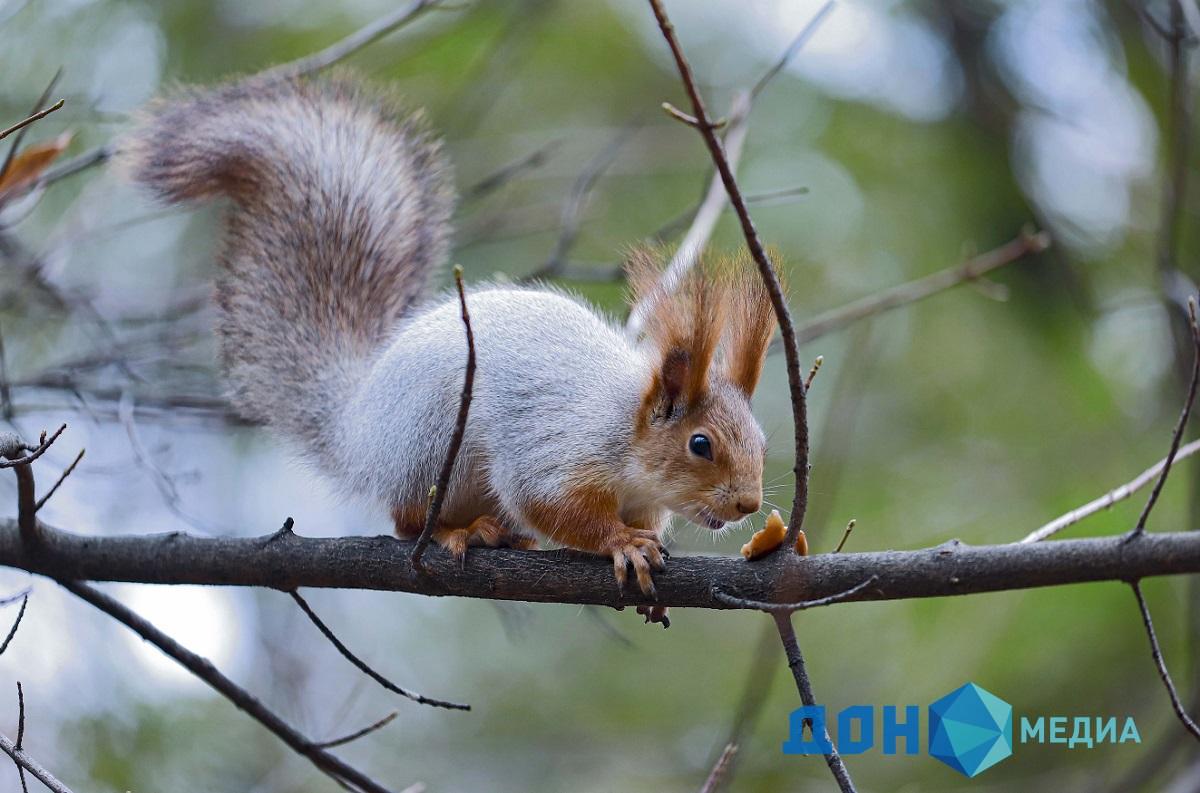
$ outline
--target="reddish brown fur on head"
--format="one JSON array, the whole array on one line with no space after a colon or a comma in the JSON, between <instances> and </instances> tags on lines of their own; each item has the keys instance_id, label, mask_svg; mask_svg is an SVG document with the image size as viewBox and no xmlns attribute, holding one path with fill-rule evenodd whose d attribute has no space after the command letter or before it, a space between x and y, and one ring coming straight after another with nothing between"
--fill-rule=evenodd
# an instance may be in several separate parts
<instances>
[{"instance_id":1,"label":"reddish brown fur on head","mask_svg":"<svg viewBox=\"0 0 1200 793\"><path fill-rule=\"evenodd\" d=\"M765 440L748 404L760 376L775 323L773 308L759 274L747 257L699 261L676 285L663 284L660 252L641 250L630 255L628 270L632 304L642 308L644 338L655 364L637 419L635 454L646 476L653 480L664 505L698 523L715 529L759 510L761 503L761 482Z\"/></svg>"}]
</instances>

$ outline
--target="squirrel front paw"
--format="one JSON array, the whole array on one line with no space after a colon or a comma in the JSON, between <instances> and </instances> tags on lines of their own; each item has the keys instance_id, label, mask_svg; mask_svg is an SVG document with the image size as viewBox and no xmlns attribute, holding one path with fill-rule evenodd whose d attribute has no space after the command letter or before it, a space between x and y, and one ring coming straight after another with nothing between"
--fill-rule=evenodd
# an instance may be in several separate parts
<instances>
[{"instance_id":1,"label":"squirrel front paw","mask_svg":"<svg viewBox=\"0 0 1200 793\"><path fill-rule=\"evenodd\" d=\"M627 569L629 565L633 566L642 593L648 596L655 596L655 590L651 570L663 570L665 566L663 558L661 542L655 532L630 528L615 539L610 545L608 552L613 561L614 574L619 588L623 590L627 580Z\"/></svg>"}]
</instances>

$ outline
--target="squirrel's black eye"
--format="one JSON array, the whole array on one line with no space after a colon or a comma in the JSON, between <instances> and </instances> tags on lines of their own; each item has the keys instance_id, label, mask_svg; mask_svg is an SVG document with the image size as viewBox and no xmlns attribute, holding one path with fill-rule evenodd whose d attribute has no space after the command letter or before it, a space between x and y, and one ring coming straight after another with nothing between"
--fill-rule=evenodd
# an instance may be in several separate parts
<instances>
[{"instance_id":1,"label":"squirrel's black eye","mask_svg":"<svg viewBox=\"0 0 1200 793\"><path fill-rule=\"evenodd\" d=\"M704 434L697 433L690 437L688 448L694 454L709 460L713 459L710 439Z\"/></svg>"}]
</instances>

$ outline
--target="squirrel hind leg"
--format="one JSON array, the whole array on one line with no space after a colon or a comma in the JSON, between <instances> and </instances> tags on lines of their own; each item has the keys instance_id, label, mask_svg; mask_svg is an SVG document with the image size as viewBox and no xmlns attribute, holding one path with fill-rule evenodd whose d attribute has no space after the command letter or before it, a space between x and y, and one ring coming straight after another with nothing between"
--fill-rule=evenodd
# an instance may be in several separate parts
<instances>
[{"instance_id":1,"label":"squirrel hind leg","mask_svg":"<svg viewBox=\"0 0 1200 793\"><path fill-rule=\"evenodd\" d=\"M488 515L481 515L473 520L467 528L442 527L434 531L432 538L459 560L463 558L468 547L508 547L520 550L530 550L537 547L537 539L514 530L495 517Z\"/></svg>"},{"instance_id":2,"label":"squirrel hind leg","mask_svg":"<svg viewBox=\"0 0 1200 793\"><path fill-rule=\"evenodd\" d=\"M466 528L442 524L433 532L432 539L456 558L462 560L468 547L509 547L520 550L528 550L537 548L536 538L517 531L498 518L488 515L479 515ZM423 529L425 518L425 509L416 505L408 506L401 505L394 508L392 512L396 533L399 537L411 539L418 537Z\"/></svg>"}]
</instances>

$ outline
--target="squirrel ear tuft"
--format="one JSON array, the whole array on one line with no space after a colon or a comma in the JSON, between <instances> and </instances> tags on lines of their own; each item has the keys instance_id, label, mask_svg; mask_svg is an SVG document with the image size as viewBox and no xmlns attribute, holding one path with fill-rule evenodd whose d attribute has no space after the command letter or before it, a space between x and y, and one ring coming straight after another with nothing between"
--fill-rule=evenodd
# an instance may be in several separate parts
<instances>
[{"instance_id":1,"label":"squirrel ear tuft","mask_svg":"<svg viewBox=\"0 0 1200 793\"><path fill-rule=\"evenodd\" d=\"M728 273L731 280L731 303L730 320L724 345L725 376L749 398L753 393L760 378L771 339L774 334L777 322L770 296L754 262L747 256L739 256L728 263ZM775 271L783 282L778 266ZM772 251L771 258L775 262L776 257Z\"/></svg>"},{"instance_id":2,"label":"squirrel ear tuft","mask_svg":"<svg viewBox=\"0 0 1200 793\"><path fill-rule=\"evenodd\" d=\"M659 382L661 389L661 399L668 406L665 411L672 414L674 405L678 403L680 399L685 397L685 390L688 384L690 365L690 356L687 350L680 348L671 350L664 356L659 373Z\"/></svg>"},{"instance_id":3,"label":"squirrel ear tuft","mask_svg":"<svg viewBox=\"0 0 1200 793\"><path fill-rule=\"evenodd\" d=\"M729 300L727 279L714 272L706 260L698 261L672 284L663 269L664 251L655 249L639 249L628 254L626 267L631 293L631 306L642 313L642 334L658 350L662 361L663 386L667 389L667 370L672 369L671 378L678 378L679 386L675 391L675 398L681 397L689 404L695 404L707 393L710 369L725 328Z\"/></svg>"}]
</instances>

